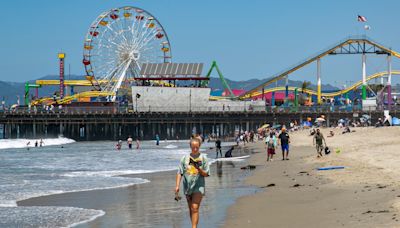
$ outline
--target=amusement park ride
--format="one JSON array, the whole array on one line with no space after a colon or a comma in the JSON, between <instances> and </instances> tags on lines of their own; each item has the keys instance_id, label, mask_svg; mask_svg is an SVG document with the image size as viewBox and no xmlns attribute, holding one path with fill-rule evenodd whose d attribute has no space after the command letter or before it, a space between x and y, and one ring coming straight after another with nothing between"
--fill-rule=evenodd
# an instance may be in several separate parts
<instances>
[{"instance_id":1,"label":"amusement park ride","mask_svg":"<svg viewBox=\"0 0 400 228\"><path fill-rule=\"evenodd\" d=\"M64 61L65 57L64 53L59 53L60 67L60 80L37 80L35 84L25 84L25 102L32 105L47 104L69 104L75 101L80 101L84 98L102 98L103 101L116 102L120 89L125 85L141 85L176 86L176 81L187 80L195 81L199 87L207 87L212 70L216 70L222 83L230 95L226 97L216 97L212 99L234 99L246 100L261 96L263 100L267 92L284 91L287 99L289 91L295 91L296 97L298 88L288 86L289 75L313 62L317 62L317 92L306 88L301 92L316 96L318 105L322 103L322 97L335 97L343 95L361 86L363 101L367 99L368 80L387 76L387 82L385 86L388 105L392 104L391 85L392 75L400 75L400 71L391 70L392 56L400 58L400 54L376 42L365 36L347 38L296 65L289 68L273 76L266 82L248 91L236 98L222 74L215 61L213 61L210 69L204 77L200 76L203 64L186 64L172 63L171 45L165 30L159 21L148 12L140 8L127 6L109 10L102 13L91 24L85 37L83 48L83 63L86 73L86 80L64 80ZM321 66L320 59L329 55L347 55L350 54L362 54L362 80L343 90L327 93L322 93ZM366 54L387 55L387 71L373 74L367 78L366 71ZM38 88L49 85L60 86L59 96L55 98L38 98ZM87 87L89 91L82 92L65 96L64 86L82 86ZM278 80L286 80L285 87L266 88ZM32 87L36 89L36 99L29 103L29 91Z\"/></svg>"}]
</instances>

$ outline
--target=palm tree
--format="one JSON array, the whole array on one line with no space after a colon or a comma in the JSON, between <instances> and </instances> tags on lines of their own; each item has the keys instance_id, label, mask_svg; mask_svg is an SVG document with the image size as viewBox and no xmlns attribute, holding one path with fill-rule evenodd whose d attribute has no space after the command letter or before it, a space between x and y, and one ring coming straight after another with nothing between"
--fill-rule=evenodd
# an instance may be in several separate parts
<instances>
[{"instance_id":1,"label":"palm tree","mask_svg":"<svg viewBox=\"0 0 400 228\"><path fill-rule=\"evenodd\" d=\"M303 81L301 89L302 89L302 94L304 94L304 91L308 89L311 84L311 82L309 81Z\"/></svg>"},{"instance_id":2,"label":"palm tree","mask_svg":"<svg viewBox=\"0 0 400 228\"><path fill-rule=\"evenodd\" d=\"M310 81L303 81L302 85L301 86L301 91L302 95L304 95L305 91L306 90L310 88L308 87L312 84L311 83ZM301 98L301 103L303 103L304 105L305 101L303 99L303 97L304 96L301 96L302 100ZM307 101L309 98L309 94L307 94Z\"/></svg>"}]
</instances>

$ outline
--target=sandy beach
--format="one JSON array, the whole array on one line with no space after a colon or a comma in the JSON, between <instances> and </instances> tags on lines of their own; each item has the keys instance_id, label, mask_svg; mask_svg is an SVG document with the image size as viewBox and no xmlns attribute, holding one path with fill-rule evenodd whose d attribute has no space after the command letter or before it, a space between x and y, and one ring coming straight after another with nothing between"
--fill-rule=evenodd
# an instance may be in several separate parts
<instances>
[{"instance_id":1,"label":"sandy beach","mask_svg":"<svg viewBox=\"0 0 400 228\"><path fill-rule=\"evenodd\" d=\"M246 180L246 184L258 186L264 191L248 196L242 197L229 209L226 221L223 227L384 227L400 227L399 212L400 193L398 181L400 172L398 164L400 160L398 155L400 143L397 137L400 133L400 128L390 127L386 128L355 128L356 132L342 135L340 129L335 129L335 136L330 138L326 137L330 129L322 130L332 153L317 160L315 150L312 146L312 137L308 135L308 131L303 131L291 133L292 139L290 161L280 161L282 155L278 152L275 161L266 163L266 153L257 153L248 160L249 164L257 165L256 171ZM346 166L341 170L317 171L316 168L328 166ZM254 145L248 145L259 151L264 151L264 145L258 143Z\"/></svg>"}]
</instances>

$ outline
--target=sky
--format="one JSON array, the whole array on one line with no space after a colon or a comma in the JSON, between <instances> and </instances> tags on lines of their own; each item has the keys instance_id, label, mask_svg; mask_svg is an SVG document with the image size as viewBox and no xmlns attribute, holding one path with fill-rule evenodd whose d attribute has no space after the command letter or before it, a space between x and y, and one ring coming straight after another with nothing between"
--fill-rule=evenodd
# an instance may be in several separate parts
<instances>
[{"instance_id":1,"label":"sky","mask_svg":"<svg viewBox=\"0 0 400 228\"><path fill-rule=\"evenodd\" d=\"M216 60L225 77L234 80L263 79L271 76L350 35L364 34L363 23L357 22L357 14L365 16L371 28L366 34L375 40L395 50L400 51L400 31L398 23L398 12L400 1L396 0L377 1L373 0L302 0L278 0L274 1L262 0L145 0L130 1L122 0L70 0L66 1L56 0L10 0L1 2L0 15L2 30L0 37L0 80L20 82L58 73L58 64L57 53L61 51L66 53L66 66L70 66L70 74L85 75L82 62L83 42L90 24L100 13L109 9L124 6L135 6L145 9L156 17L164 27L170 39L174 62L200 62L205 64L204 75L212 62ZM361 55L341 56L324 57L321 61L323 83L340 85L361 79ZM367 74L387 70L384 56L367 56ZM290 79L316 81L316 64L311 65L291 75ZM393 60L393 69L400 69L400 60Z\"/></svg>"}]
</instances>

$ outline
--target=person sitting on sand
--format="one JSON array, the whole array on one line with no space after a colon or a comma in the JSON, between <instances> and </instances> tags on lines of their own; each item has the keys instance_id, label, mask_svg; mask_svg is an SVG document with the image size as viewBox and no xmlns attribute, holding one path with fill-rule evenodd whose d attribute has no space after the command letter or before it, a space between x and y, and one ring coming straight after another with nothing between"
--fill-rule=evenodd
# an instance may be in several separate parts
<instances>
[{"instance_id":1,"label":"person sitting on sand","mask_svg":"<svg viewBox=\"0 0 400 228\"><path fill-rule=\"evenodd\" d=\"M342 134L349 133L351 132L350 128L347 126L346 126L342 133Z\"/></svg>"},{"instance_id":2,"label":"person sitting on sand","mask_svg":"<svg viewBox=\"0 0 400 228\"><path fill-rule=\"evenodd\" d=\"M375 127L380 127L384 126L383 122L381 118L380 117L375 125Z\"/></svg>"},{"instance_id":3,"label":"person sitting on sand","mask_svg":"<svg viewBox=\"0 0 400 228\"><path fill-rule=\"evenodd\" d=\"M175 200L179 200L180 182L183 177L183 185L184 193L186 197L188 204L192 226L192 228L197 228L199 220L199 210L200 204L205 193L205 177L209 176L210 172L208 160L206 154L200 153L200 141L196 138L192 138L190 141L191 153L182 157L179 165L178 172L176 176Z\"/></svg>"},{"instance_id":4,"label":"person sitting on sand","mask_svg":"<svg viewBox=\"0 0 400 228\"><path fill-rule=\"evenodd\" d=\"M234 149L234 146L232 146L229 150L225 152L225 158L232 157L232 153Z\"/></svg>"},{"instance_id":5,"label":"person sitting on sand","mask_svg":"<svg viewBox=\"0 0 400 228\"><path fill-rule=\"evenodd\" d=\"M334 131L331 130L328 136L326 137L333 137L334 135Z\"/></svg>"},{"instance_id":6,"label":"person sitting on sand","mask_svg":"<svg viewBox=\"0 0 400 228\"><path fill-rule=\"evenodd\" d=\"M273 159L273 155L275 154L275 150L277 145L277 140L274 133L272 131L268 137L267 136L265 143L266 141L267 153L267 161L272 161Z\"/></svg>"},{"instance_id":7,"label":"person sitting on sand","mask_svg":"<svg viewBox=\"0 0 400 228\"><path fill-rule=\"evenodd\" d=\"M317 158L323 157L322 152L324 150L324 146L323 145L324 143L326 148L326 143L325 139L323 135L320 131L320 129L317 129L316 133L313 138L313 145L316 146L317 154Z\"/></svg>"}]
</instances>

